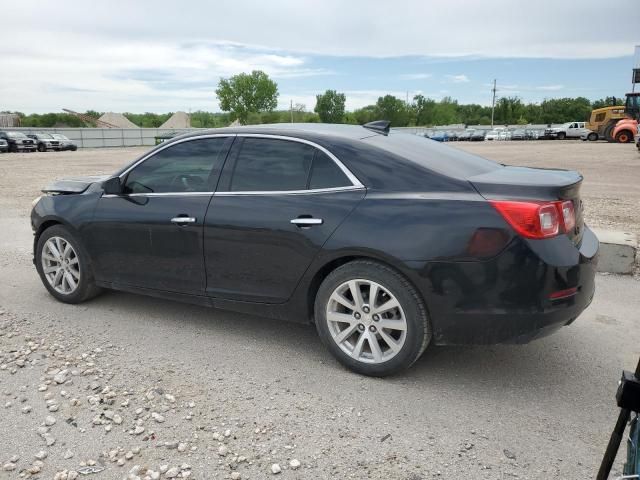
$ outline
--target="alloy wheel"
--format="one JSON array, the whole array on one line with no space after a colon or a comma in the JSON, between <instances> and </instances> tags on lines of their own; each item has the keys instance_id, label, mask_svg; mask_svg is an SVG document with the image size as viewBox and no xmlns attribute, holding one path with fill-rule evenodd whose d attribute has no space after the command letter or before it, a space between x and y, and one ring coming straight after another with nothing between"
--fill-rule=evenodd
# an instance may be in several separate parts
<instances>
[{"instance_id":1,"label":"alloy wheel","mask_svg":"<svg viewBox=\"0 0 640 480\"><path fill-rule=\"evenodd\" d=\"M330 296L326 311L326 319L331 337L341 350L354 359L360 362L376 364L385 362L393 358L402 350L407 335L407 321L402 307L396 297L386 288L380 284L366 279L355 279L344 283L337 287Z\"/></svg>"},{"instance_id":2,"label":"alloy wheel","mask_svg":"<svg viewBox=\"0 0 640 480\"><path fill-rule=\"evenodd\" d=\"M43 273L49 284L53 289L59 293L66 295L72 294L78 287L80 280L80 267L79 258L76 252L70 243L62 237L55 236L48 239L43 246L41 257Z\"/></svg>"}]
</instances>

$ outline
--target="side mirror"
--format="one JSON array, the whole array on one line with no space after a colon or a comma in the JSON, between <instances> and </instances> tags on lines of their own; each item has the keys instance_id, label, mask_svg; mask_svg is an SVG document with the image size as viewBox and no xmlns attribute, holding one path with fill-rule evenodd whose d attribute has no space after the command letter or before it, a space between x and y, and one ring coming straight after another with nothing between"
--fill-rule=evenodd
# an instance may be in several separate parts
<instances>
[{"instance_id":1,"label":"side mirror","mask_svg":"<svg viewBox=\"0 0 640 480\"><path fill-rule=\"evenodd\" d=\"M113 177L103 182L103 189L105 194L112 195L118 195L122 193L122 186L119 177Z\"/></svg>"}]
</instances>

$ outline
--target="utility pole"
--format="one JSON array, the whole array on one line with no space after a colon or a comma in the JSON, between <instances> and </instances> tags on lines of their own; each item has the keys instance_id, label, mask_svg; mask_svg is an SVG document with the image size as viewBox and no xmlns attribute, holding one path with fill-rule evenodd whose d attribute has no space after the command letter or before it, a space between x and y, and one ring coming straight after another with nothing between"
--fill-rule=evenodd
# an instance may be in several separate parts
<instances>
[{"instance_id":1,"label":"utility pole","mask_svg":"<svg viewBox=\"0 0 640 480\"><path fill-rule=\"evenodd\" d=\"M496 79L494 79L492 91L492 101L491 120L491 127L493 130L494 124L494 112L495 108L496 88Z\"/></svg>"},{"instance_id":2,"label":"utility pole","mask_svg":"<svg viewBox=\"0 0 640 480\"><path fill-rule=\"evenodd\" d=\"M294 123L293 114L293 102L291 99L290 104L290 109L291 123Z\"/></svg>"}]
</instances>

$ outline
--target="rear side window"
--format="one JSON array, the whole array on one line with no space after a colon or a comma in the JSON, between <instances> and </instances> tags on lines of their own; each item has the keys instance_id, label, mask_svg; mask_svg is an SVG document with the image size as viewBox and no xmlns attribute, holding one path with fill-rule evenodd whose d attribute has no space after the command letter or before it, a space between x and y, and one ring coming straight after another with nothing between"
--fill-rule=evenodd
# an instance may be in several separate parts
<instances>
[{"instance_id":1,"label":"rear side window","mask_svg":"<svg viewBox=\"0 0 640 480\"><path fill-rule=\"evenodd\" d=\"M281 191L302 190L306 189L315 149L309 145L302 143L283 140L256 138L245 138L237 158L231 181L230 191Z\"/></svg>"},{"instance_id":2,"label":"rear side window","mask_svg":"<svg viewBox=\"0 0 640 480\"><path fill-rule=\"evenodd\" d=\"M313 162L311 175L309 183L309 188L314 189L335 188L340 187L351 186L351 183L344 173L332 159L322 151L317 150Z\"/></svg>"},{"instance_id":3,"label":"rear side window","mask_svg":"<svg viewBox=\"0 0 640 480\"><path fill-rule=\"evenodd\" d=\"M133 169L127 176L124 188L124 193L167 193L206 192L214 190L210 179L211 175L218 175L223 165L227 138L215 138L199 139L187 141L170 146L158 152Z\"/></svg>"}]
</instances>

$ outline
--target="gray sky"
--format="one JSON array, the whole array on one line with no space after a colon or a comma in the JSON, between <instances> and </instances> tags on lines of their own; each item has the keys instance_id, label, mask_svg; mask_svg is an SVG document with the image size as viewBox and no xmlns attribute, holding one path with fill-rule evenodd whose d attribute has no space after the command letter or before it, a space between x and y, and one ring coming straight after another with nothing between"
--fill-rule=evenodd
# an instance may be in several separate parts
<instances>
[{"instance_id":1,"label":"gray sky","mask_svg":"<svg viewBox=\"0 0 640 480\"><path fill-rule=\"evenodd\" d=\"M163 1L43 1L21 0L4 4L0 43L2 74L0 78L0 108L30 112L58 111L62 108L125 111L167 111L187 108L218 110L213 91L219 77L262 68L279 82L282 105L293 99L313 108L313 95L329 87L346 91L351 109L374 101L382 91L402 95L407 91L439 97L447 95L462 97L471 90L479 92L465 100L487 103L486 85L494 74L501 77L504 62L520 62L521 75L502 75L514 94L536 101L546 96L576 96L562 90L585 88L589 97L611 90L611 94L620 94L629 86L616 83L605 84L611 59L632 56L634 44L640 44L640 6L637 0L620 0L615 15L600 1L561 2L544 0L529 2L486 0L481 2L456 0L438 1L300 1ZM625 59L615 70L625 68L624 79L630 77L631 60ZM556 79L553 66L561 65Z\"/></svg>"}]
</instances>

